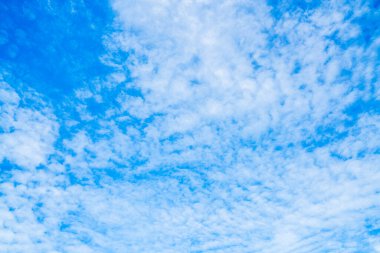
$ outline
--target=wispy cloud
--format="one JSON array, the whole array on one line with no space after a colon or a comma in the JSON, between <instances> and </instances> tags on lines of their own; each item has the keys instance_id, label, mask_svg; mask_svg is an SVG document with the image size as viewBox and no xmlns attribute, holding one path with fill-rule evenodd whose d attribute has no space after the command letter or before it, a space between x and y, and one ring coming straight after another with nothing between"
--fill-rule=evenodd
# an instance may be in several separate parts
<instances>
[{"instance_id":1,"label":"wispy cloud","mask_svg":"<svg viewBox=\"0 0 380 253\"><path fill-rule=\"evenodd\" d=\"M378 29L370 24L380 18L376 3L366 2L347 3L343 1L308 1L291 4L279 1L258 2L246 1L127 1L115 0L110 3L116 15L112 32L103 35L107 53L98 57L113 70L110 75L94 77L93 82L80 84L67 100L58 104L43 102L44 96L2 81L0 88L1 113L0 159L3 160L0 193L0 251L11 252L304 252L380 252L379 194L380 190L380 150Z\"/></svg>"}]
</instances>

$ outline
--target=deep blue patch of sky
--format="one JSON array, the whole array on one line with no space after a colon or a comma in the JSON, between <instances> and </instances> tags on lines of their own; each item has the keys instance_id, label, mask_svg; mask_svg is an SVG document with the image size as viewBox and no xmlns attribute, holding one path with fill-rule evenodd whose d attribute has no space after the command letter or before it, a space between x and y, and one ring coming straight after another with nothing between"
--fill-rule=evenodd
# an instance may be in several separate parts
<instances>
[{"instance_id":1,"label":"deep blue patch of sky","mask_svg":"<svg viewBox=\"0 0 380 253\"><path fill-rule=\"evenodd\" d=\"M105 75L110 69L100 62L99 57L106 51L101 37L112 29L113 13L107 0L83 1L84 3L64 1L43 1L39 2L22 0L0 2L0 66L12 74L12 80L5 80L11 83L26 83L38 91L50 97L56 101L69 94L82 83L89 82L94 76Z\"/></svg>"}]
</instances>

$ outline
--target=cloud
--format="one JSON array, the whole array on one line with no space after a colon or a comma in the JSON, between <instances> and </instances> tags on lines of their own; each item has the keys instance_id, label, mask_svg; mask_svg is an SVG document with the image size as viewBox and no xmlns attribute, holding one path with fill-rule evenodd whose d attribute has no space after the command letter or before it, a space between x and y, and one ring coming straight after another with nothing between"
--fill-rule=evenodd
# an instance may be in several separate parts
<instances>
[{"instance_id":1,"label":"cloud","mask_svg":"<svg viewBox=\"0 0 380 253\"><path fill-rule=\"evenodd\" d=\"M60 104L44 103L37 93L23 91L3 82L0 90L2 126L0 156L10 172L2 174L0 192L1 202L0 249L6 252L308 252L370 252L378 250L380 173L378 93L377 89L378 39L362 20L377 17L370 3L360 1L355 3L308 1L295 6L279 1L260 2L244 1L115 1L111 2L116 16L113 33L103 35L108 52L100 59L115 71L109 75L94 78L93 82L79 85L66 102Z\"/></svg>"},{"instance_id":2,"label":"cloud","mask_svg":"<svg viewBox=\"0 0 380 253\"><path fill-rule=\"evenodd\" d=\"M14 89L8 84L2 81L0 85L1 117L0 125L2 132L0 136L0 141L2 144L0 150L0 160L3 161L5 159L20 166L32 169L41 164L46 163L48 155L54 153L54 143L58 134L58 125L53 114L49 108L44 108L42 102L37 98L33 98L34 93L28 94L23 94L26 96L21 98ZM42 106L42 109L38 108Z\"/></svg>"}]
</instances>

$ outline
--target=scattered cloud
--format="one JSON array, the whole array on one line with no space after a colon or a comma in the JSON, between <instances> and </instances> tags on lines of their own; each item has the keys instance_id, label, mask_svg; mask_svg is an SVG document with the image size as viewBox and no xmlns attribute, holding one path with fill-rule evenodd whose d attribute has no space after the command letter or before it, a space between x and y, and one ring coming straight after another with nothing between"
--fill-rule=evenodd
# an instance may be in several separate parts
<instances>
[{"instance_id":1,"label":"scattered cloud","mask_svg":"<svg viewBox=\"0 0 380 253\"><path fill-rule=\"evenodd\" d=\"M192 1L130 1L112 0L111 5L115 15L113 29L102 35L107 52L98 56L100 61L111 69L111 73L94 76L91 81L78 84L65 100L56 103L48 95L5 80L0 83L0 158L2 162L0 192L0 251L9 252L344 252L379 252L380 135L378 66L379 30L371 24L380 17L376 4L369 1L350 3L342 1L302 1L292 4L280 1L261 2L196 0ZM73 15L78 12L72 4Z\"/></svg>"}]
</instances>

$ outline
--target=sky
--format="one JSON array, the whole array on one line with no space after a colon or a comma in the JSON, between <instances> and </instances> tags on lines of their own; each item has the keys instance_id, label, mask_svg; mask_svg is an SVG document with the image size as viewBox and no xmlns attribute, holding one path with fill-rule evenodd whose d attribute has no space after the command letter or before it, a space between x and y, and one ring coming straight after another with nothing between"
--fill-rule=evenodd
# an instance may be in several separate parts
<instances>
[{"instance_id":1,"label":"sky","mask_svg":"<svg viewBox=\"0 0 380 253\"><path fill-rule=\"evenodd\" d=\"M209 253L328 253L380 253L380 1L306 0L74 0L0 0L0 252L8 253L154 253Z\"/></svg>"}]
</instances>

